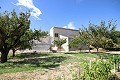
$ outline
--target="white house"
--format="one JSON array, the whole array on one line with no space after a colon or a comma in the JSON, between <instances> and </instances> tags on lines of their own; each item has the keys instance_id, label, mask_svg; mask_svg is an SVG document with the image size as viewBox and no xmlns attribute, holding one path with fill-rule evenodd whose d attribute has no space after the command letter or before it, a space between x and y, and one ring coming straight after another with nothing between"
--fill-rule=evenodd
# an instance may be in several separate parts
<instances>
[{"instance_id":1,"label":"white house","mask_svg":"<svg viewBox=\"0 0 120 80\"><path fill-rule=\"evenodd\" d=\"M70 48L69 45L70 41L76 36L79 34L79 30L70 29L57 27L52 27L50 30L50 36L46 37L47 38L42 38L41 41L42 42L40 42L36 40L34 40L34 44L32 48L33 51L41 51L42 52L51 50L49 49L52 48L52 50L56 50L56 52L58 48L56 48L58 47L53 44L54 39L55 40L62 39L66 39L66 43L62 45L62 49L60 50L67 52L76 50L78 49ZM86 47L85 45L83 49L86 49Z\"/></svg>"},{"instance_id":2,"label":"white house","mask_svg":"<svg viewBox=\"0 0 120 80\"><path fill-rule=\"evenodd\" d=\"M72 39L77 35L79 34L79 30L70 29L57 27L52 27L50 30L50 35L52 39L52 41L60 39L66 39L66 43L62 45L62 50L66 52L68 52L72 49L69 48L69 44ZM56 46L55 46L51 48L55 49L54 48L56 49Z\"/></svg>"}]
</instances>

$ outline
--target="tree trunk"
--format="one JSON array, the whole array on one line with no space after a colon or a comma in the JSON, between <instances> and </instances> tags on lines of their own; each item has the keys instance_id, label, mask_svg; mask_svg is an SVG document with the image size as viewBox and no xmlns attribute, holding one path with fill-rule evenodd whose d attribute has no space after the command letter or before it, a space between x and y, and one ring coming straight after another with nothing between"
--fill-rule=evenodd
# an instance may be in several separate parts
<instances>
[{"instance_id":1,"label":"tree trunk","mask_svg":"<svg viewBox=\"0 0 120 80\"><path fill-rule=\"evenodd\" d=\"M119 61L117 67L118 65L118 70L116 71L120 72L120 68L119 65L120 67L119 63Z\"/></svg>"},{"instance_id":2,"label":"tree trunk","mask_svg":"<svg viewBox=\"0 0 120 80\"><path fill-rule=\"evenodd\" d=\"M12 57L13 57L14 59L15 55L16 50L14 49L12 49L13 53Z\"/></svg>"},{"instance_id":3,"label":"tree trunk","mask_svg":"<svg viewBox=\"0 0 120 80\"><path fill-rule=\"evenodd\" d=\"M1 53L1 63L3 63L7 62L7 58L9 51L10 50L2 50Z\"/></svg>"},{"instance_id":4,"label":"tree trunk","mask_svg":"<svg viewBox=\"0 0 120 80\"><path fill-rule=\"evenodd\" d=\"M89 47L89 54L91 52Z\"/></svg>"},{"instance_id":5,"label":"tree trunk","mask_svg":"<svg viewBox=\"0 0 120 80\"><path fill-rule=\"evenodd\" d=\"M99 48L95 48L97 49L97 54L99 50Z\"/></svg>"},{"instance_id":6,"label":"tree trunk","mask_svg":"<svg viewBox=\"0 0 120 80\"><path fill-rule=\"evenodd\" d=\"M81 48L79 49L80 51L81 53Z\"/></svg>"},{"instance_id":7,"label":"tree trunk","mask_svg":"<svg viewBox=\"0 0 120 80\"><path fill-rule=\"evenodd\" d=\"M61 46L60 48L60 54L61 52Z\"/></svg>"}]
</instances>

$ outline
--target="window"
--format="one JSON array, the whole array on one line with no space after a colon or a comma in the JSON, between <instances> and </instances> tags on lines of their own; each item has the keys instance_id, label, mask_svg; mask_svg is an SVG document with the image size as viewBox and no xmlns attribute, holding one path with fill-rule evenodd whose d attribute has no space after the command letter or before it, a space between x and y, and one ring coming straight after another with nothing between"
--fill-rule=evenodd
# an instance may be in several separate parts
<instances>
[{"instance_id":1,"label":"window","mask_svg":"<svg viewBox=\"0 0 120 80\"><path fill-rule=\"evenodd\" d=\"M58 33L55 33L55 37L58 37Z\"/></svg>"}]
</instances>

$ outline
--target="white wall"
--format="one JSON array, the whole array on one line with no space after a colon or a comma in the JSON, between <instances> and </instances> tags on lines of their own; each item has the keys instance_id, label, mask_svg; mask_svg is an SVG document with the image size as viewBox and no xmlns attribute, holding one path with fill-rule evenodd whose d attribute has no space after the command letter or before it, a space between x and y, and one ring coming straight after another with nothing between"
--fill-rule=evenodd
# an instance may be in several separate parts
<instances>
[{"instance_id":1,"label":"white wall","mask_svg":"<svg viewBox=\"0 0 120 80\"><path fill-rule=\"evenodd\" d=\"M62 45L63 49L67 52L69 52L69 42L68 37L60 35L60 39L66 39L66 43Z\"/></svg>"}]
</instances>

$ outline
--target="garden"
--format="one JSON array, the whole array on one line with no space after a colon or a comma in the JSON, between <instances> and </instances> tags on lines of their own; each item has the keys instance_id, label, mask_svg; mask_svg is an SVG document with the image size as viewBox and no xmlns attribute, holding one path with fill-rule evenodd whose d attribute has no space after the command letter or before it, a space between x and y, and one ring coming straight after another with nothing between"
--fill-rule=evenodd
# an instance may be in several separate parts
<instances>
[{"instance_id":1,"label":"garden","mask_svg":"<svg viewBox=\"0 0 120 80\"><path fill-rule=\"evenodd\" d=\"M30 18L29 20L30 15L30 11L25 12L27 13L22 12L21 11L18 16L14 9L10 14L6 11L2 14L0 16L0 53L1 51L0 58L0 80L120 80L120 54L112 54L108 52L111 50L119 51L120 45L120 31L116 30L115 27L118 26L114 23L117 21L110 20L106 26L105 21L101 21L99 25L89 23L89 26L87 28L83 27L83 28L79 30L79 35L75 36L70 42L68 46L72 48L73 47L81 51L75 53L71 52L65 53L61 52L61 48L64 43L66 43L66 39L62 39L56 40L53 41L53 44L60 48L60 53L50 53L52 52L45 53L41 52L37 53L38 52L30 53L18 53L15 51L20 50L32 49L33 44L34 40L41 41L41 38L44 38L49 35L47 31L45 31L34 29L35 30L30 29ZM81 52L83 45L87 45L89 52ZM96 48L97 52L91 52L91 45L95 50ZM100 52L99 50L101 47L104 51L105 52ZM14 53L10 53L11 50Z\"/></svg>"},{"instance_id":2,"label":"garden","mask_svg":"<svg viewBox=\"0 0 120 80\"><path fill-rule=\"evenodd\" d=\"M0 65L0 79L3 80L29 80L33 79L38 80L96 80L119 80L120 78L120 63L120 55L116 54L102 53L91 53L80 52L76 53L18 53L17 52L16 57L12 58L10 53L8 57L8 62L1 64Z\"/></svg>"}]
</instances>

